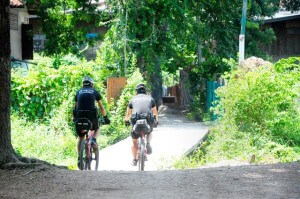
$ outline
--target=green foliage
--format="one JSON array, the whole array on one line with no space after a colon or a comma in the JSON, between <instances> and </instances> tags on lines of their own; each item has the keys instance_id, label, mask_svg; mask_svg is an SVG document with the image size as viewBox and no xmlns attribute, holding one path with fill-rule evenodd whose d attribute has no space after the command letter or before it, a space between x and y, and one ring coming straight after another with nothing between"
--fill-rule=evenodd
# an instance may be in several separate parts
<instances>
[{"instance_id":1,"label":"green foliage","mask_svg":"<svg viewBox=\"0 0 300 199\"><path fill-rule=\"evenodd\" d=\"M75 168L77 153L75 141L74 123L72 121L72 112L74 105L74 99L75 93L82 85L82 78L87 75L91 76L95 81L95 87L102 95L102 101L112 121L111 125L101 127L101 134L98 140L98 144L103 148L115 142L128 136L130 130L125 127L123 120L129 99L135 94L134 89L136 84L143 81L142 75L137 71L128 79L128 83L115 107L114 104L108 105L106 101L105 91L102 82L106 81L106 79L109 73L102 73L100 66L92 62L81 61L76 65L61 65L57 68L53 68L54 59L38 57L38 65L31 68L27 76L23 76L15 71L12 75L12 109L14 114L12 120L13 143L16 150L20 155L31 157L32 156L57 164L67 165L71 168ZM69 63L61 61L60 63Z\"/></svg>"},{"instance_id":2,"label":"green foliage","mask_svg":"<svg viewBox=\"0 0 300 199\"><path fill-rule=\"evenodd\" d=\"M274 31L270 28L264 29L266 30L261 30L259 26L260 26L260 23L254 22L253 21L253 26L248 26L248 23L247 26L247 33L246 38L247 38L245 46L246 44L247 48L246 51L246 55L247 57L254 56L261 57L265 59L268 58L268 57L265 52L261 49L261 46L267 46L271 44L276 38Z\"/></svg>"},{"instance_id":3,"label":"green foliage","mask_svg":"<svg viewBox=\"0 0 300 199\"><path fill-rule=\"evenodd\" d=\"M12 117L12 143L16 152L21 155L27 157L32 157L41 159L53 164L68 166L72 169L76 168L77 153L76 148L76 139L73 135L72 131L68 128L67 124L62 130L64 131L59 131L50 126L38 123L33 123L17 116L13 114Z\"/></svg>"},{"instance_id":4,"label":"green foliage","mask_svg":"<svg viewBox=\"0 0 300 199\"><path fill-rule=\"evenodd\" d=\"M106 135L110 137L110 143L114 143L120 140L125 138L129 135L130 131L129 128L125 127L124 120L125 115L129 101L132 97L136 95L135 86L139 83L144 82L144 80L141 73L137 70L136 70L127 81L127 84L123 90L121 95L115 106L113 106L111 110L110 110L112 123L108 126L104 126L101 130L102 134Z\"/></svg>"},{"instance_id":5,"label":"green foliage","mask_svg":"<svg viewBox=\"0 0 300 199\"><path fill-rule=\"evenodd\" d=\"M12 89L11 93L13 110L17 111L27 117L31 120L40 119L44 120L53 117L55 109L61 106L65 100L69 101L68 107L65 107L70 114L73 106L71 102L74 98L76 91L82 86L82 78L87 75L93 77L97 83L96 83L95 87L102 90L103 86L99 79L97 71L93 70L92 63L84 62L78 65L68 66L70 65L62 65L57 69L49 67L49 61L47 62L41 62L35 67L31 68L27 76L24 77L17 73L12 74Z\"/></svg>"},{"instance_id":6,"label":"green foliage","mask_svg":"<svg viewBox=\"0 0 300 199\"><path fill-rule=\"evenodd\" d=\"M189 157L179 160L176 164L177 168L190 167L194 167L203 164L220 161L221 160L233 159L244 162L259 163L265 163L288 162L299 160L300 156L299 150L300 146L300 106L299 102L300 84L300 57L296 58L284 59L273 65L263 66L257 68L245 67L236 69L226 75L227 82L225 86L218 89L217 93L220 98L220 102L214 111L222 117L216 126L212 128L207 141L193 154Z\"/></svg>"},{"instance_id":7,"label":"green foliage","mask_svg":"<svg viewBox=\"0 0 300 199\"><path fill-rule=\"evenodd\" d=\"M279 62L275 66L266 66L253 69L249 71L245 71L245 69L239 69L231 73L227 76L228 80L228 84L224 87L220 88L217 93L221 99L217 112L223 115L224 122L233 124L237 126L239 131L271 135L273 139L282 144L287 144L292 146L296 145L300 145L300 116L295 107L295 100L297 99L299 91L300 71L299 72L300 64L294 66L294 70L286 70L283 72L276 72L275 68L283 70L284 66ZM291 59L295 61L295 57Z\"/></svg>"},{"instance_id":8,"label":"green foliage","mask_svg":"<svg viewBox=\"0 0 300 199\"><path fill-rule=\"evenodd\" d=\"M175 85L179 83L179 72L178 70L175 74L171 74L167 72L163 71L162 72L163 85L166 85L164 86L170 87Z\"/></svg>"},{"instance_id":9,"label":"green foliage","mask_svg":"<svg viewBox=\"0 0 300 199\"><path fill-rule=\"evenodd\" d=\"M100 76L101 76L106 79L107 77L114 76L124 76L132 74L134 72L136 65L136 55L130 52L131 51L127 52L126 68L124 65L124 53L123 46L124 48L124 43L122 40L118 40L118 34L117 30L115 26L112 26L108 31L105 36L105 38L97 52L97 56L95 62L96 66L101 74Z\"/></svg>"},{"instance_id":10,"label":"green foliage","mask_svg":"<svg viewBox=\"0 0 300 199\"><path fill-rule=\"evenodd\" d=\"M299 1L289 0L282 0L283 5L288 9L286 10L297 11L300 9L300 3Z\"/></svg>"},{"instance_id":11,"label":"green foliage","mask_svg":"<svg viewBox=\"0 0 300 199\"><path fill-rule=\"evenodd\" d=\"M27 7L33 7L37 13L41 22L42 27L42 31L46 34L47 41L45 44L44 54L54 56L65 55L71 52L71 53L80 54L80 50L84 44L88 44L93 45L96 39L91 39L85 36L99 26L101 21L105 21L108 19L105 13L100 13L97 7L97 1L93 3L87 0L57 0L59 1L45 0L40 1L32 0L26 0ZM97 41L101 38L101 35L98 35Z\"/></svg>"},{"instance_id":12,"label":"green foliage","mask_svg":"<svg viewBox=\"0 0 300 199\"><path fill-rule=\"evenodd\" d=\"M203 121L207 119L206 101L207 85L206 85L208 80L215 80L218 74L219 77L220 75L234 67L233 65L237 63L232 59L228 61L225 60L227 59L222 59L214 57L210 57L205 63L203 63L201 67L195 67L190 71L189 72L189 81L191 90L191 94L193 95L193 100L190 106L189 107L189 116L193 119Z\"/></svg>"}]
</instances>

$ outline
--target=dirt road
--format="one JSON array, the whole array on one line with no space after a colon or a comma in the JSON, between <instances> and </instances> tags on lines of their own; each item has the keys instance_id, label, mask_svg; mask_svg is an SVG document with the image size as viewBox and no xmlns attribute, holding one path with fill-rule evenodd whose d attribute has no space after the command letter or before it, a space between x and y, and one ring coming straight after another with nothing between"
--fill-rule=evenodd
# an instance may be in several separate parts
<instances>
[{"instance_id":1,"label":"dirt road","mask_svg":"<svg viewBox=\"0 0 300 199\"><path fill-rule=\"evenodd\" d=\"M0 199L25 198L65 198L69 199L90 198L113 199L118 198L150 198L148 199L159 198L185 199L192 198L265 198L300 198L300 162L296 163L256 166L226 167L176 171L178 170L168 171L130 172L102 171L98 172L88 171L72 171L54 168L47 168L40 171L26 170L5 171L0 170Z\"/></svg>"}]
</instances>

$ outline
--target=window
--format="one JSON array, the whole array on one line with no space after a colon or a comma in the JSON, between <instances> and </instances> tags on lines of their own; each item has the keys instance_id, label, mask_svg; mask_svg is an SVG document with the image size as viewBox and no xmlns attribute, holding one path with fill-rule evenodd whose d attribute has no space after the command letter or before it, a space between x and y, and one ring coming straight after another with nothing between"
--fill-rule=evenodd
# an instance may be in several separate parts
<instances>
[{"instance_id":1,"label":"window","mask_svg":"<svg viewBox=\"0 0 300 199\"><path fill-rule=\"evenodd\" d=\"M10 29L14 30L18 30L18 14L12 13L10 13Z\"/></svg>"},{"instance_id":2,"label":"window","mask_svg":"<svg viewBox=\"0 0 300 199\"><path fill-rule=\"evenodd\" d=\"M34 34L33 37L33 48L35 52L39 52L43 50L44 48L45 43L46 39L46 36L42 34Z\"/></svg>"}]
</instances>

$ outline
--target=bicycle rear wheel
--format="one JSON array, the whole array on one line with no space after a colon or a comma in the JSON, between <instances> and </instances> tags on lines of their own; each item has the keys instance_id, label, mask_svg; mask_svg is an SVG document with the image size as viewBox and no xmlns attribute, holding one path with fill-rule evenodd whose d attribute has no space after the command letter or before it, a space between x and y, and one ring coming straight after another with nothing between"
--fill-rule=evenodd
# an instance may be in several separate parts
<instances>
[{"instance_id":1,"label":"bicycle rear wheel","mask_svg":"<svg viewBox=\"0 0 300 199\"><path fill-rule=\"evenodd\" d=\"M85 167L84 165L85 170L91 170L91 163L92 151L91 147L88 146L88 143L86 143L85 146Z\"/></svg>"},{"instance_id":2,"label":"bicycle rear wheel","mask_svg":"<svg viewBox=\"0 0 300 199\"><path fill-rule=\"evenodd\" d=\"M96 145L94 145L93 144L92 149L94 155L92 156L95 156L91 159L95 160L95 171L99 170L98 169L99 161L99 151L97 143Z\"/></svg>"},{"instance_id":3,"label":"bicycle rear wheel","mask_svg":"<svg viewBox=\"0 0 300 199\"><path fill-rule=\"evenodd\" d=\"M85 161L85 156L84 158L85 150L85 140L82 140L81 144L80 144L79 159L79 169L82 170L84 169Z\"/></svg>"},{"instance_id":4,"label":"bicycle rear wheel","mask_svg":"<svg viewBox=\"0 0 300 199\"><path fill-rule=\"evenodd\" d=\"M139 163L139 171L144 171L145 163L145 145L143 144L142 143L140 147L139 161L138 159Z\"/></svg>"}]
</instances>

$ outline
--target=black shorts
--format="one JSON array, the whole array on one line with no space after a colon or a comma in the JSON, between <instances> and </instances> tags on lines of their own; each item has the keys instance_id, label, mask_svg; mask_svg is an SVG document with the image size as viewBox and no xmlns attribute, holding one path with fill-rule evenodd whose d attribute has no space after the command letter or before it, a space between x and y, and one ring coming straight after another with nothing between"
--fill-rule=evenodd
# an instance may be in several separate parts
<instances>
[{"instance_id":1,"label":"black shorts","mask_svg":"<svg viewBox=\"0 0 300 199\"><path fill-rule=\"evenodd\" d=\"M89 119L92 123L92 126L91 130L95 130L95 131L99 129L99 127L98 112L96 111L92 111L94 112L88 115L82 115L78 113L77 112L77 117L75 118L79 118L81 117ZM86 134L84 132L83 134L80 130L76 130L76 134L80 137L82 137Z\"/></svg>"}]
</instances>

